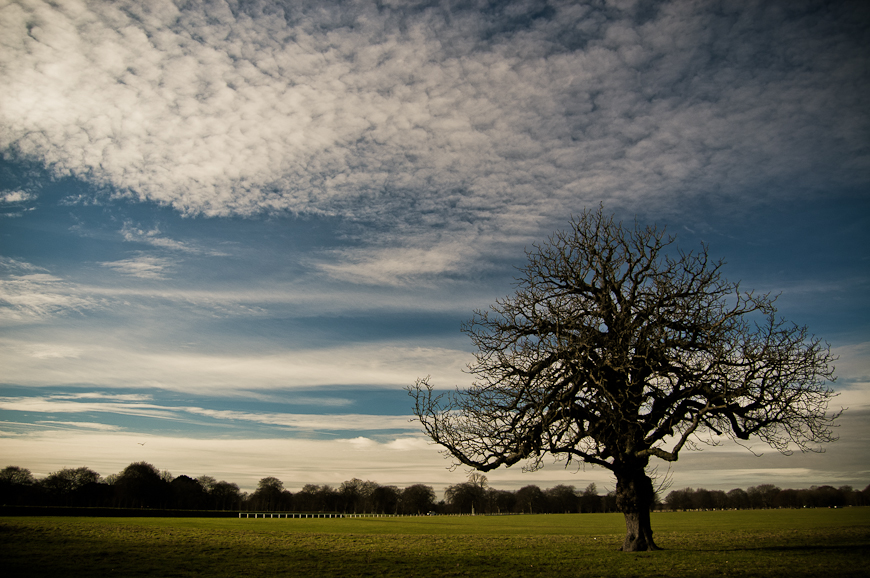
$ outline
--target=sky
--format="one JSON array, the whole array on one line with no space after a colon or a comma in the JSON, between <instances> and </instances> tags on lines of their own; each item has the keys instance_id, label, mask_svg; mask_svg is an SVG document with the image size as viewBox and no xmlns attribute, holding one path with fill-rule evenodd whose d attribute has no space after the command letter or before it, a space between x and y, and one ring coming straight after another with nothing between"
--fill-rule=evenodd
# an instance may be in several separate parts
<instances>
[{"instance_id":1,"label":"sky","mask_svg":"<svg viewBox=\"0 0 870 578\"><path fill-rule=\"evenodd\" d=\"M106 477L139 460L176 475L209 475L253 490L261 477L276 476L293 492L308 483L337 485L354 477L400 486L426 482L439 491L466 478L419 431L405 387L428 375L439 389L469 386L473 346L460 327L474 312L511 293L526 250L568 224L572 215L601 206L620 220L665 227L683 251L696 251L704 244L741 288L776 295L779 314L827 341L838 356L833 411L845 407L834 442L824 452L783 456L759 442L703 447L657 469L660 487L725 489L772 483L784 488L870 484L870 6L860 2L750 1L435 2L431 1L0 1L0 403L0 465L28 467L38 478L65 467L88 466ZM487 473L493 487L615 485L608 471L553 464L533 474L516 467Z\"/></svg>"}]
</instances>

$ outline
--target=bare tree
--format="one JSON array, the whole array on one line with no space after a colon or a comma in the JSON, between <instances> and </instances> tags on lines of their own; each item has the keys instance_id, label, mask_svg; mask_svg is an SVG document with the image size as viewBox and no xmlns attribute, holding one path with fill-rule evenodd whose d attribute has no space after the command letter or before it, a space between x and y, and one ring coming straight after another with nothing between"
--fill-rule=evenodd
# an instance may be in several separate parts
<instances>
[{"instance_id":1,"label":"bare tree","mask_svg":"<svg viewBox=\"0 0 870 578\"><path fill-rule=\"evenodd\" d=\"M476 360L468 369L475 379L471 387L440 395L426 377L408 390L415 399L415 412L427 434L460 463L482 471L523 462L529 471L542 467L544 455L604 467L615 474L617 507L627 519L623 551L655 550L649 514L655 493L646 469L652 457L675 462L681 450L706 437L712 443L722 435L741 441L756 437L786 455L793 450L821 451L820 443L835 440L831 429L839 413L827 412L834 393L827 384L834 379L830 347L801 328L777 318L773 297L744 292L721 276L722 262L711 261L706 245L694 254L671 249L675 239L654 227L626 227L597 210L572 219L570 230L559 232L529 252L514 296L497 301L488 311L476 313L463 329L477 347Z\"/></svg>"}]
</instances>

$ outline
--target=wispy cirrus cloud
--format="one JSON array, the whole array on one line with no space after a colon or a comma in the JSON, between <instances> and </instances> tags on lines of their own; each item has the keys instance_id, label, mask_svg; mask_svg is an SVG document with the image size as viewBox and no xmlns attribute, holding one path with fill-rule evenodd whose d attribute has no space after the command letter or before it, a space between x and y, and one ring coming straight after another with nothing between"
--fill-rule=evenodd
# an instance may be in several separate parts
<instances>
[{"instance_id":1,"label":"wispy cirrus cloud","mask_svg":"<svg viewBox=\"0 0 870 578\"><path fill-rule=\"evenodd\" d=\"M100 299L76 294L72 285L63 279L51 274L45 269L26 262L0 256L0 312L0 321L15 322L43 319L56 315L72 312L81 312L99 309L104 305Z\"/></svg>"},{"instance_id":2,"label":"wispy cirrus cloud","mask_svg":"<svg viewBox=\"0 0 870 578\"><path fill-rule=\"evenodd\" d=\"M56 395L21 397L0 397L0 410L8 412L25 412L29 414L110 414L115 416L147 418L180 422L194 421L199 416L222 422L246 422L300 432L328 433L341 431L390 430L418 430L417 425L410 422L410 416L367 415L350 413L340 414L329 414L325 413L309 414L224 410L185 405L175 406L112 395L80 396ZM87 427L96 422L80 422L49 420L36 420L36 427L42 422L53 426L59 424ZM90 429L118 430L117 426L94 424Z\"/></svg>"},{"instance_id":3,"label":"wispy cirrus cloud","mask_svg":"<svg viewBox=\"0 0 870 578\"><path fill-rule=\"evenodd\" d=\"M207 249L195 244L176 240L163 235L158 227L154 227L150 229L144 229L137 226L130 221L126 221L121 230L121 234L125 241L147 244L157 248L164 249L180 253L199 254L203 254L211 256L225 256L227 254L213 249Z\"/></svg>"},{"instance_id":4,"label":"wispy cirrus cloud","mask_svg":"<svg viewBox=\"0 0 870 578\"><path fill-rule=\"evenodd\" d=\"M353 414L290 414L245 412L188 407L183 410L192 414L205 416L216 419L223 420L255 422L259 424L279 426L295 430L330 432L336 431L387 430L404 430L417 431L420 427L415 423L411 423L410 415L400 416L367 415Z\"/></svg>"},{"instance_id":5,"label":"wispy cirrus cloud","mask_svg":"<svg viewBox=\"0 0 870 578\"><path fill-rule=\"evenodd\" d=\"M63 396L33 396L29 397L0 397L0 409L7 411L13 411L35 413L108 413L125 416L133 416L175 420L182 419L173 408L168 408L152 403L115 401L81 401Z\"/></svg>"},{"instance_id":6,"label":"wispy cirrus cloud","mask_svg":"<svg viewBox=\"0 0 870 578\"><path fill-rule=\"evenodd\" d=\"M61 421L49 420L45 420L43 421L34 422L37 427L44 426L63 428L78 430L89 430L109 432L118 431L122 431L123 427L108 424L93 422Z\"/></svg>"},{"instance_id":7,"label":"wispy cirrus cloud","mask_svg":"<svg viewBox=\"0 0 870 578\"><path fill-rule=\"evenodd\" d=\"M419 286L416 294L384 292L376 287L368 291L357 288L319 287L315 290L309 282L272 284L256 287L174 287L156 284L115 285L90 278L87 283L78 283L28 262L0 256L0 322L13 322L43 320L73 314L85 314L106 310L120 313L170 305L180 307L189 313L214 317L236 317L259 318L281 312L303 311L305 315L325 313L331 315L342 314L350 310L467 311L480 304L475 295L449 296L430 293L422 303L418 298L426 289ZM361 283L402 285L411 274L423 275L422 265L426 259L416 259L411 270L403 274L392 267L400 255L392 251L388 265L361 264L358 259L348 267L312 261L312 267L336 278ZM158 281L166 280L178 263L169 257L141 254L129 259L99 263L102 267L130 277ZM378 252L373 252L371 258L378 259ZM438 271L427 271L434 276Z\"/></svg>"},{"instance_id":8,"label":"wispy cirrus cloud","mask_svg":"<svg viewBox=\"0 0 870 578\"><path fill-rule=\"evenodd\" d=\"M101 263L102 266L116 271L124 275L144 279L161 280L166 279L166 273L173 268L173 263L168 259L151 255L141 254L137 256L127 259Z\"/></svg>"},{"instance_id":9,"label":"wispy cirrus cloud","mask_svg":"<svg viewBox=\"0 0 870 578\"><path fill-rule=\"evenodd\" d=\"M194 351L167 352L158 348L142 349L137 343L95 344L81 337L74 348L64 341L57 344L42 342L32 344L0 339L0 366L4 367L3 382L26 386L46 386L85 384L107 388L153 388L197 394L209 393L242 397L253 391L271 391L323 386L359 385L395 388L412 383L415 377L430 374L441 383L461 383L469 380L463 370L471 357L467 352L441 347L423 347L391 342L378 342L281 351L269 354L231 353L205 353ZM64 355L45 355L60 350Z\"/></svg>"}]
</instances>

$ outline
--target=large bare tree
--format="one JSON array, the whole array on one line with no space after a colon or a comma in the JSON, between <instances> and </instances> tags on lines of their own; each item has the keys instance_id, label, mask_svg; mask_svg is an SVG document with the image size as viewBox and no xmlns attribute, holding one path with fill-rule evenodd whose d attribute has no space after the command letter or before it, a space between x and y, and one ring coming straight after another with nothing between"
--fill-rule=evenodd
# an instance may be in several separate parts
<instances>
[{"instance_id":1,"label":"large bare tree","mask_svg":"<svg viewBox=\"0 0 870 578\"><path fill-rule=\"evenodd\" d=\"M497 301L489 310L477 313L463 329L477 346L476 360L468 369L475 379L471 387L440 395L426 377L410 388L417 415L426 433L459 463L483 471L523 462L526 470L540 469L546 453L568 463L577 461L607 468L616 476L617 507L625 514L626 530L623 551L657 550L649 521L655 490L646 469L652 457L674 463L682 449L701 441L714 442L722 435L738 440L759 439L781 452L822 450L820 444L836 439L831 429L839 413L829 413L828 405L834 394L828 383L834 380L830 347L801 328L777 317L773 297L744 292L721 276L722 261L711 261L706 245L691 254L677 250L673 239L655 227L624 226L598 209L571 220L571 227L531 250L513 296Z\"/></svg>"}]
</instances>

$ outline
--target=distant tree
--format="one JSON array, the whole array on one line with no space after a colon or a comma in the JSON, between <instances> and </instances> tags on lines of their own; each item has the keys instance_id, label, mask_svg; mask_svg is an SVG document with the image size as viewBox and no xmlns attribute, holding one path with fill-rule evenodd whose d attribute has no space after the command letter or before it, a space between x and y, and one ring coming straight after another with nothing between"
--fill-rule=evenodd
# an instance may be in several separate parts
<instances>
[{"instance_id":1,"label":"distant tree","mask_svg":"<svg viewBox=\"0 0 870 578\"><path fill-rule=\"evenodd\" d=\"M295 493L294 498L294 504L295 510L302 512L309 512L320 511L316 504L316 493L319 487L313 484L306 484L300 491Z\"/></svg>"},{"instance_id":2,"label":"distant tree","mask_svg":"<svg viewBox=\"0 0 870 578\"><path fill-rule=\"evenodd\" d=\"M340 504L341 500L341 496L335 489L328 485L306 484L301 491L296 493L294 496L295 509L303 512L336 512L341 510Z\"/></svg>"},{"instance_id":3,"label":"distant tree","mask_svg":"<svg viewBox=\"0 0 870 578\"><path fill-rule=\"evenodd\" d=\"M336 510L335 500L329 500L328 497L335 494L334 490L328 485L321 486L314 484L307 484L303 486L302 490L294 494L294 504L295 510L302 512L315 512L332 511Z\"/></svg>"},{"instance_id":4,"label":"distant tree","mask_svg":"<svg viewBox=\"0 0 870 578\"><path fill-rule=\"evenodd\" d=\"M445 501L452 511L456 513L484 513L487 502L487 491L485 486L470 482L465 482L449 486L444 490Z\"/></svg>"},{"instance_id":5,"label":"distant tree","mask_svg":"<svg viewBox=\"0 0 870 578\"><path fill-rule=\"evenodd\" d=\"M392 485L383 486L379 484L372 492L370 497L372 512L379 513L387 513L394 514L398 513L399 503L401 494L398 488Z\"/></svg>"},{"instance_id":6,"label":"distant tree","mask_svg":"<svg viewBox=\"0 0 870 578\"><path fill-rule=\"evenodd\" d=\"M487 477L483 473L473 471L468 474L467 482L482 489L487 487L488 481Z\"/></svg>"},{"instance_id":7,"label":"distant tree","mask_svg":"<svg viewBox=\"0 0 870 578\"><path fill-rule=\"evenodd\" d=\"M276 492L280 492L284 490L284 486L283 482L279 479L275 477L266 477L259 480L258 485L258 490L265 491Z\"/></svg>"},{"instance_id":8,"label":"distant tree","mask_svg":"<svg viewBox=\"0 0 870 578\"><path fill-rule=\"evenodd\" d=\"M842 494L845 501L845 505L850 506L860 506L867 505L863 503L862 494L849 485L844 485L837 488L840 493Z\"/></svg>"},{"instance_id":9,"label":"distant tree","mask_svg":"<svg viewBox=\"0 0 870 578\"><path fill-rule=\"evenodd\" d=\"M354 477L353 479L343 482L339 488L339 493L344 503L344 511L355 513L371 512L372 508L371 497L374 491L379 485L375 482L362 480Z\"/></svg>"},{"instance_id":10,"label":"distant tree","mask_svg":"<svg viewBox=\"0 0 870 578\"><path fill-rule=\"evenodd\" d=\"M801 508L804 504L804 497L800 491L792 489L784 489L777 494L776 506L782 508Z\"/></svg>"},{"instance_id":11,"label":"distant tree","mask_svg":"<svg viewBox=\"0 0 870 578\"><path fill-rule=\"evenodd\" d=\"M712 508L719 510L727 509L728 505L728 500L727 496L724 491L720 490L710 490L709 494L712 504Z\"/></svg>"},{"instance_id":12,"label":"distant tree","mask_svg":"<svg viewBox=\"0 0 870 578\"><path fill-rule=\"evenodd\" d=\"M583 213L571 226L530 251L514 296L497 301L487 312L478 312L464 328L478 350L469 371L476 379L470 388L440 395L426 377L408 390L415 400L414 411L426 433L459 463L483 472L523 462L527 471L542 468L545 454L569 462L577 460L611 470L616 479L616 503L626 520L625 551L656 550L649 515L656 492L646 470L652 457L675 462L683 448L708 436L723 435L742 440L755 437L786 454L792 450L815 451L820 443L835 440L831 427L839 414L827 412L834 393L827 383L834 379L829 345L777 317L773 298L741 291L738 285L721 278L722 262L711 261L706 245L696 254L670 250L674 240L653 227L624 227L600 211Z\"/></svg>"},{"instance_id":13,"label":"distant tree","mask_svg":"<svg viewBox=\"0 0 870 578\"><path fill-rule=\"evenodd\" d=\"M746 491L741 488L736 488L726 493L727 499L727 507L734 509L747 509L751 507L750 499Z\"/></svg>"},{"instance_id":14,"label":"distant tree","mask_svg":"<svg viewBox=\"0 0 870 578\"><path fill-rule=\"evenodd\" d=\"M540 513L546 504L544 493L537 485L532 484L520 488L516 493L516 500L515 509L520 512L531 513Z\"/></svg>"},{"instance_id":15,"label":"distant tree","mask_svg":"<svg viewBox=\"0 0 870 578\"><path fill-rule=\"evenodd\" d=\"M173 479L170 484L173 506L179 509L201 509L206 505L207 493L200 482L184 474Z\"/></svg>"},{"instance_id":16,"label":"distant tree","mask_svg":"<svg viewBox=\"0 0 870 578\"><path fill-rule=\"evenodd\" d=\"M214 484L208 493L214 508L219 510L236 509L240 507L243 496L238 485L234 483L227 482L222 480Z\"/></svg>"},{"instance_id":17,"label":"distant tree","mask_svg":"<svg viewBox=\"0 0 870 578\"><path fill-rule=\"evenodd\" d=\"M777 496L781 490L777 486L770 484L762 484L757 486L753 486L747 489L747 493L751 507L755 509L766 509L774 507L777 502Z\"/></svg>"},{"instance_id":18,"label":"distant tree","mask_svg":"<svg viewBox=\"0 0 870 578\"><path fill-rule=\"evenodd\" d=\"M687 510L694 509L694 504L692 498L694 491L692 488L687 488L680 490L674 490L669 493L665 499L665 503L668 509L676 511L679 510Z\"/></svg>"},{"instance_id":19,"label":"distant tree","mask_svg":"<svg viewBox=\"0 0 870 578\"><path fill-rule=\"evenodd\" d=\"M713 496L710 491L702 488L695 490L693 497L692 498L694 509L703 510L711 510L715 508L714 503Z\"/></svg>"},{"instance_id":20,"label":"distant tree","mask_svg":"<svg viewBox=\"0 0 870 578\"><path fill-rule=\"evenodd\" d=\"M544 491L547 505L547 510L552 513L574 513L580 511L580 499L573 485L557 485Z\"/></svg>"},{"instance_id":21,"label":"distant tree","mask_svg":"<svg viewBox=\"0 0 870 578\"><path fill-rule=\"evenodd\" d=\"M100 482L100 474L86 467L79 468L64 468L51 474L41 481L42 486L57 494L68 494L81 487L87 484Z\"/></svg>"},{"instance_id":22,"label":"distant tree","mask_svg":"<svg viewBox=\"0 0 870 578\"><path fill-rule=\"evenodd\" d=\"M196 478L196 480L206 492L211 492L211 491L217 483L217 481L213 476L203 475Z\"/></svg>"},{"instance_id":23,"label":"distant tree","mask_svg":"<svg viewBox=\"0 0 870 578\"><path fill-rule=\"evenodd\" d=\"M278 511L282 509L282 502L288 501L284 494L284 486L282 481L274 477L265 477L259 481L257 490L251 495L250 499L253 509L268 511Z\"/></svg>"},{"instance_id":24,"label":"distant tree","mask_svg":"<svg viewBox=\"0 0 870 578\"><path fill-rule=\"evenodd\" d=\"M404 514L424 514L433 510L435 506L436 496L432 486L421 484L414 484L403 489L401 493L401 509Z\"/></svg>"},{"instance_id":25,"label":"distant tree","mask_svg":"<svg viewBox=\"0 0 870 578\"><path fill-rule=\"evenodd\" d=\"M30 470L16 466L8 466L0 470L0 504L13 505L22 505L35 503L40 490Z\"/></svg>"},{"instance_id":26,"label":"distant tree","mask_svg":"<svg viewBox=\"0 0 870 578\"><path fill-rule=\"evenodd\" d=\"M812 486L808 493L808 505L815 507L824 507L828 508L837 507L842 507L846 505L846 497L843 492L829 485Z\"/></svg>"},{"instance_id":27,"label":"distant tree","mask_svg":"<svg viewBox=\"0 0 870 578\"><path fill-rule=\"evenodd\" d=\"M590 483L581 494L580 499L580 510L584 513L595 513L603 511L602 500L598 493L596 484Z\"/></svg>"},{"instance_id":28,"label":"distant tree","mask_svg":"<svg viewBox=\"0 0 870 578\"><path fill-rule=\"evenodd\" d=\"M169 484L161 478L160 472L152 465L146 462L135 462L126 467L118 476L114 484L115 495L120 505L127 507L140 507L155 508L164 506L169 496Z\"/></svg>"},{"instance_id":29,"label":"distant tree","mask_svg":"<svg viewBox=\"0 0 870 578\"><path fill-rule=\"evenodd\" d=\"M516 493L511 491L488 488L486 492L487 511L491 513L506 513L515 511L517 499Z\"/></svg>"},{"instance_id":30,"label":"distant tree","mask_svg":"<svg viewBox=\"0 0 870 578\"><path fill-rule=\"evenodd\" d=\"M40 481L40 485L47 493L52 503L62 505L89 505L83 502L99 501L101 493L99 489L92 487L98 484L101 478L100 474L86 467L64 468L51 474Z\"/></svg>"},{"instance_id":31,"label":"distant tree","mask_svg":"<svg viewBox=\"0 0 870 578\"><path fill-rule=\"evenodd\" d=\"M29 469L23 468L16 466L8 466L0 470L0 482L7 482L11 484L22 485L32 485L36 481Z\"/></svg>"}]
</instances>

